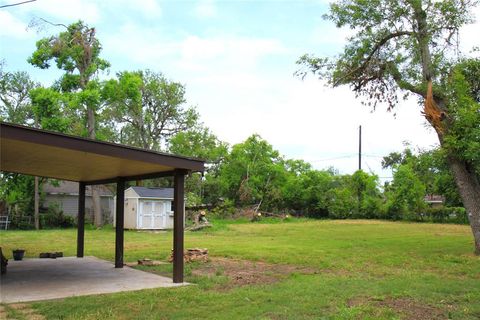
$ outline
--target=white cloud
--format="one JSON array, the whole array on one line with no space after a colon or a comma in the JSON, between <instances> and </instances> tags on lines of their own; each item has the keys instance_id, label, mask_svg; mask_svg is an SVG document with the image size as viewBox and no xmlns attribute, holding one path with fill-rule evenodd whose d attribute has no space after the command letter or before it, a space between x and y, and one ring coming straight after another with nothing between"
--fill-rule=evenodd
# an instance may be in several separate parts
<instances>
[{"instance_id":1,"label":"white cloud","mask_svg":"<svg viewBox=\"0 0 480 320\"><path fill-rule=\"evenodd\" d=\"M161 7L160 6L158 2L154 0L144 0L140 2L132 1L127 1L130 5L134 5L135 8L145 16L148 17L153 18L160 17L162 13Z\"/></svg>"},{"instance_id":2,"label":"white cloud","mask_svg":"<svg viewBox=\"0 0 480 320\"><path fill-rule=\"evenodd\" d=\"M468 53L475 47L480 47L479 33L480 27L480 6L478 6L472 11L472 15L476 18L476 21L472 24L467 25L462 28L459 35L461 48L464 53Z\"/></svg>"},{"instance_id":3,"label":"white cloud","mask_svg":"<svg viewBox=\"0 0 480 320\"><path fill-rule=\"evenodd\" d=\"M195 16L199 17L200 18L211 18L217 15L217 8L213 0L201 0L195 7L194 12Z\"/></svg>"},{"instance_id":4,"label":"white cloud","mask_svg":"<svg viewBox=\"0 0 480 320\"><path fill-rule=\"evenodd\" d=\"M94 1L70 0L67 1L63 0L42 0L21 7L24 12L28 12L36 14L41 18L50 19L54 19L53 23L65 23L67 24L80 19L90 24L96 24L100 19L100 11L98 6L98 2Z\"/></svg>"},{"instance_id":5,"label":"white cloud","mask_svg":"<svg viewBox=\"0 0 480 320\"><path fill-rule=\"evenodd\" d=\"M211 69L228 72L233 69L243 70L255 67L261 58L267 56L285 53L287 51L278 41L269 39L230 37L226 38L221 37L207 38L203 38L191 36L184 39L181 44L181 59L179 66L184 69L201 70Z\"/></svg>"},{"instance_id":6,"label":"white cloud","mask_svg":"<svg viewBox=\"0 0 480 320\"><path fill-rule=\"evenodd\" d=\"M13 16L10 12L5 10L0 10L0 36L2 37L21 38L19 39L27 38L33 35L27 31L27 25L17 18Z\"/></svg>"},{"instance_id":7,"label":"white cloud","mask_svg":"<svg viewBox=\"0 0 480 320\"><path fill-rule=\"evenodd\" d=\"M201 73L211 75L230 73L234 70L246 71L254 69L263 58L272 55L283 54L288 51L278 40L269 39L238 37L202 37L190 35L177 36L173 39L165 36L158 28L141 28L131 22L122 26L116 33L105 38L104 42L105 54L113 56L125 52L129 53L124 57L137 63L146 65L150 68L173 68L175 73L183 72L191 77Z\"/></svg>"},{"instance_id":8,"label":"white cloud","mask_svg":"<svg viewBox=\"0 0 480 320\"><path fill-rule=\"evenodd\" d=\"M103 40L104 52L108 59L112 60L116 58L125 62L129 65L133 63L144 65L150 68L155 68L167 57L178 55L180 44L172 41L167 41L162 38L162 33L155 29L151 28L142 28L133 23L126 23L113 33L106 35Z\"/></svg>"},{"instance_id":9,"label":"white cloud","mask_svg":"<svg viewBox=\"0 0 480 320\"><path fill-rule=\"evenodd\" d=\"M144 17L150 19L157 18L161 17L162 13L162 9L160 5L158 0L144 0L140 1L124 0L102 0L99 4L101 8L101 11L110 14L123 14L127 17L133 13L138 13ZM91 1L98 2L94 0L89 0Z\"/></svg>"},{"instance_id":10,"label":"white cloud","mask_svg":"<svg viewBox=\"0 0 480 320\"><path fill-rule=\"evenodd\" d=\"M222 139L232 144L240 142L257 132L283 154L290 158L301 158L311 162L317 168L334 166L344 172L353 172L357 165L356 157L358 138L358 125L363 124L365 154L371 156L364 158L365 170L369 167L376 172L381 172L380 156L403 149L403 141L413 141L416 146L429 147L437 142L435 135L424 127L424 121L420 113L420 109L414 99L401 103L398 110L396 119L380 107L372 114L368 108L361 105L348 88L330 89L312 77L303 82L292 76L295 58L301 54L288 49L278 40L229 36L204 37L188 35L169 40L158 30L153 29L143 30L132 24L122 26L121 31L107 39L104 46L109 54L125 52L125 58L132 60L139 67L149 67L165 73L168 77L187 85L187 102L198 107L203 121ZM279 58L292 63L291 70L264 71L264 62ZM325 159L347 157L326 161Z\"/></svg>"},{"instance_id":11,"label":"white cloud","mask_svg":"<svg viewBox=\"0 0 480 320\"><path fill-rule=\"evenodd\" d=\"M334 24L324 21L320 21L318 27L314 28L310 35L310 39L313 43L318 45L321 49L322 47L329 51L330 51L332 46L337 47L344 45L348 37L353 35L354 31L348 28L337 28ZM319 54L323 54L320 51Z\"/></svg>"}]
</instances>

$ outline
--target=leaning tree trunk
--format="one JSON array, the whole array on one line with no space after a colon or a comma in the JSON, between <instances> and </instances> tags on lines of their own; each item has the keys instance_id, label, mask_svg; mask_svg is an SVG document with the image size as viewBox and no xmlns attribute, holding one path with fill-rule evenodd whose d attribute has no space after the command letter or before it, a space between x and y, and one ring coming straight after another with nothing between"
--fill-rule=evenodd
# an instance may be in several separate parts
<instances>
[{"instance_id":1,"label":"leaning tree trunk","mask_svg":"<svg viewBox=\"0 0 480 320\"><path fill-rule=\"evenodd\" d=\"M427 15L425 11L422 7L422 1L412 4L417 29L415 36L419 46L423 78L428 84L425 100L424 115L427 120L435 130L439 138L440 143L443 147L444 136L448 131L449 124L448 122L447 111L444 107L446 102L434 96L432 86L432 80L434 73L432 69L432 60L429 45L430 37L428 29ZM447 159L458 188L461 198L466 210L474 238L475 246L475 253L480 255L480 184L474 170L465 162L450 152Z\"/></svg>"},{"instance_id":2,"label":"leaning tree trunk","mask_svg":"<svg viewBox=\"0 0 480 320\"><path fill-rule=\"evenodd\" d=\"M474 238L475 246L475 253L480 256L480 183L473 167L450 151L447 155L447 160L451 171L455 180L460 196L465 207ZM425 117L436 131L441 145L443 147L445 134L448 130L449 123L446 116L446 112L440 109L433 96L432 87L432 82L429 80L425 102L424 113Z\"/></svg>"},{"instance_id":3,"label":"leaning tree trunk","mask_svg":"<svg viewBox=\"0 0 480 320\"><path fill-rule=\"evenodd\" d=\"M474 238L475 244L475 253L480 256L480 183L475 173L466 162L461 160L454 156L448 156L448 162L452 172L465 208L467 212L468 217Z\"/></svg>"},{"instance_id":4,"label":"leaning tree trunk","mask_svg":"<svg viewBox=\"0 0 480 320\"><path fill-rule=\"evenodd\" d=\"M447 161L455 181L464 206L466 210L469 222L473 233L475 248L475 254L480 255L480 183L473 167L450 151L447 155ZM441 145L443 148L445 128L449 124L441 119L444 113L435 105L431 92L431 83L430 81L424 110L425 116L437 133Z\"/></svg>"}]
</instances>

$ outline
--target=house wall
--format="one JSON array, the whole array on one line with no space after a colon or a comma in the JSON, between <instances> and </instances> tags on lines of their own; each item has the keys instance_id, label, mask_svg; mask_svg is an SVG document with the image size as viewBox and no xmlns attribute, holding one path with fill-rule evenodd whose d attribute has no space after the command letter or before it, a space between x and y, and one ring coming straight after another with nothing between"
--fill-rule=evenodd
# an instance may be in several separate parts
<instances>
[{"instance_id":1,"label":"house wall","mask_svg":"<svg viewBox=\"0 0 480 320\"><path fill-rule=\"evenodd\" d=\"M76 218L78 214L78 196L74 195L62 194L47 194L43 203L43 207L49 207L53 203L57 203L64 214ZM105 221L109 223L113 221L113 197L101 197L100 200L102 213ZM86 217L92 221L93 219L92 200L92 196L87 196L85 200Z\"/></svg>"}]
</instances>

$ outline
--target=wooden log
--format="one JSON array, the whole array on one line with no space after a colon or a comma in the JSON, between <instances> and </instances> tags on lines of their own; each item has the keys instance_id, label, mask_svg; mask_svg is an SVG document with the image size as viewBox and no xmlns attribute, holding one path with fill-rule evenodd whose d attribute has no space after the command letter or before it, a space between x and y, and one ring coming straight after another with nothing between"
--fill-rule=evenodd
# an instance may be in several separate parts
<instances>
[{"instance_id":1,"label":"wooden log","mask_svg":"<svg viewBox=\"0 0 480 320\"><path fill-rule=\"evenodd\" d=\"M208 257L208 249L204 248L192 248L185 251L184 252L184 261L188 263L197 261L204 262L208 262L209 258ZM173 260L173 252L169 259L170 262L174 261Z\"/></svg>"}]
</instances>

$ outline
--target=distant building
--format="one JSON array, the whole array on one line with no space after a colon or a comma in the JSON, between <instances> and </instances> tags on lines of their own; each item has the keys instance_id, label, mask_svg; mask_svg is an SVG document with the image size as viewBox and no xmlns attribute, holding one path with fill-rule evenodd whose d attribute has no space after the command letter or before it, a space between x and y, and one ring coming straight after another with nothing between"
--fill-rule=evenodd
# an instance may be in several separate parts
<instances>
[{"instance_id":1,"label":"distant building","mask_svg":"<svg viewBox=\"0 0 480 320\"><path fill-rule=\"evenodd\" d=\"M134 186L125 190L124 223L125 229L143 229L152 230L173 229L173 209L172 205L173 201L173 188L151 188Z\"/></svg>"},{"instance_id":2,"label":"distant building","mask_svg":"<svg viewBox=\"0 0 480 320\"><path fill-rule=\"evenodd\" d=\"M59 185L55 186L49 182L45 183L43 186L43 191L45 194L45 199L43 203L43 207L48 207L55 203L64 214L76 218L78 214L78 197L79 185L77 182L63 181L59 181ZM108 189L107 187L100 185L96 187L99 191L101 208L103 216L103 221L109 223L113 222L114 199L113 192ZM86 199L85 203L86 217L91 221L93 221L93 214L92 203L91 186L87 186L86 191Z\"/></svg>"},{"instance_id":3,"label":"distant building","mask_svg":"<svg viewBox=\"0 0 480 320\"><path fill-rule=\"evenodd\" d=\"M439 208L443 207L445 202L445 198L444 197L440 195L430 194L431 195L426 195L424 198L424 200L430 207L435 208Z\"/></svg>"}]
</instances>

